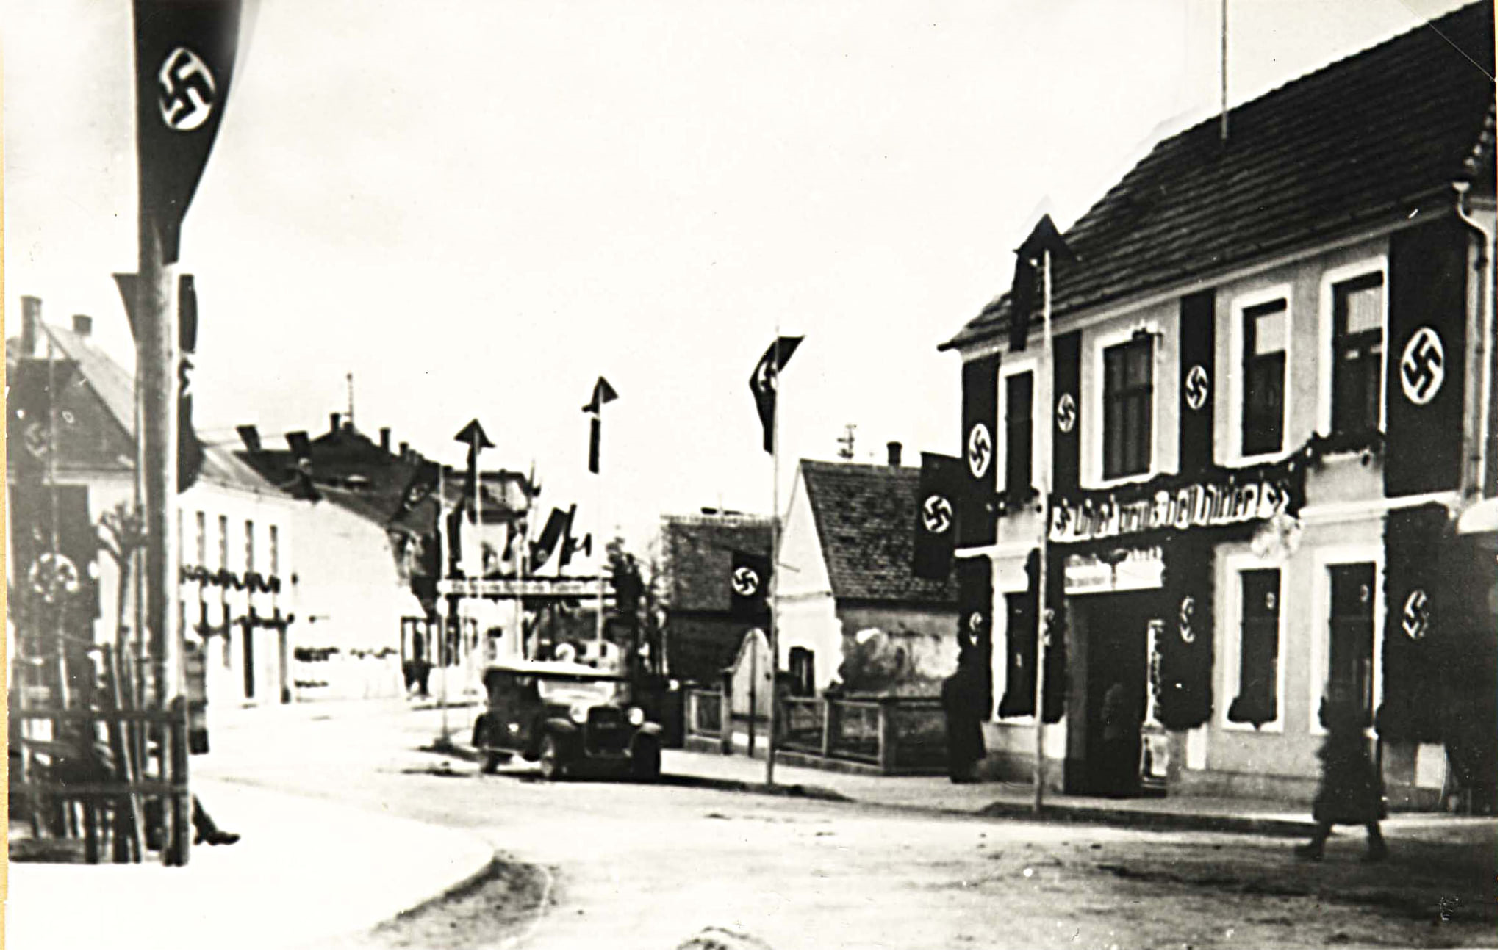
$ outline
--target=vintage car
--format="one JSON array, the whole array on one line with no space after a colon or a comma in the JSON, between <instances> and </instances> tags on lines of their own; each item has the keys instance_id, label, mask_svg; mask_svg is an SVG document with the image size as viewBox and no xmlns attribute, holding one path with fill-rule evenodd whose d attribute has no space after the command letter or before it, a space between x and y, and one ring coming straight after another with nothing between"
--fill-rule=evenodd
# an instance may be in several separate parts
<instances>
[{"instance_id":1,"label":"vintage car","mask_svg":"<svg viewBox=\"0 0 1498 950\"><path fill-rule=\"evenodd\" d=\"M578 662L509 660L488 665L483 679L487 694L487 708L475 722L472 746L482 754L484 771L493 771L515 754L539 764L542 775L550 780L593 767L628 773L647 782L659 777L661 760L661 725L650 721L642 708L632 703L630 678Z\"/></svg>"}]
</instances>

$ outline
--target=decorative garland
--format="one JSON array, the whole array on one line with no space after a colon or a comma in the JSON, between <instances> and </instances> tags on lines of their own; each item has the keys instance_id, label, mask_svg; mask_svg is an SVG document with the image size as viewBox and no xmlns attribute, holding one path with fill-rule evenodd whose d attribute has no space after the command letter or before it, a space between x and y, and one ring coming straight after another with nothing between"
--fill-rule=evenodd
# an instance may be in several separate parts
<instances>
[{"instance_id":1,"label":"decorative garland","mask_svg":"<svg viewBox=\"0 0 1498 950\"><path fill-rule=\"evenodd\" d=\"M226 569L214 571L202 566L184 565L181 570L181 581L226 589L243 590L248 589L251 594L264 592L279 593L282 588L280 577L273 575L267 578L256 572L252 571L242 577Z\"/></svg>"}]
</instances>

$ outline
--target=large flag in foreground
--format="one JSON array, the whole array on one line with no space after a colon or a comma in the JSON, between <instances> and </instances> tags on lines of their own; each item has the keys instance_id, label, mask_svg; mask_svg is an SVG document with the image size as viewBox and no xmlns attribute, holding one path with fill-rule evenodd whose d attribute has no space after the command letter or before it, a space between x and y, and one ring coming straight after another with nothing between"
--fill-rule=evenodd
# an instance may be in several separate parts
<instances>
[{"instance_id":1,"label":"large flag in foreground","mask_svg":"<svg viewBox=\"0 0 1498 950\"><path fill-rule=\"evenodd\" d=\"M755 367L750 380L751 390L754 396L763 431L763 448L768 453L774 453L774 425L778 388L778 376L804 338L779 336L767 349Z\"/></svg>"},{"instance_id":2,"label":"large flag in foreground","mask_svg":"<svg viewBox=\"0 0 1498 950\"><path fill-rule=\"evenodd\" d=\"M136 74L137 139L141 217L151 225L160 243L164 264L177 262L181 223L197 187L220 126L237 53L241 0L134 0Z\"/></svg>"}]
</instances>

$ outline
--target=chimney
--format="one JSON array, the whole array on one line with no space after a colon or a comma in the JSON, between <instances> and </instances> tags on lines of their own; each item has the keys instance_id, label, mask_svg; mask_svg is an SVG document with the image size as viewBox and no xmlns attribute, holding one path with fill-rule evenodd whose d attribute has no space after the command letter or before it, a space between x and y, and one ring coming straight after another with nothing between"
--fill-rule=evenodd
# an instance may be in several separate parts
<instances>
[{"instance_id":1,"label":"chimney","mask_svg":"<svg viewBox=\"0 0 1498 950\"><path fill-rule=\"evenodd\" d=\"M262 442L256 426L252 424L236 426L236 430L247 451L253 455L262 451Z\"/></svg>"},{"instance_id":2,"label":"chimney","mask_svg":"<svg viewBox=\"0 0 1498 950\"><path fill-rule=\"evenodd\" d=\"M340 412L331 412L329 416L330 424L330 434L337 434L340 430L342 417Z\"/></svg>"},{"instance_id":3,"label":"chimney","mask_svg":"<svg viewBox=\"0 0 1498 950\"><path fill-rule=\"evenodd\" d=\"M21 352L23 357L31 357L36 355L38 342L40 334L41 312L42 302L40 298L31 296L21 297L23 308L23 321L21 343Z\"/></svg>"},{"instance_id":4,"label":"chimney","mask_svg":"<svg viewBox=\"0 0 1498 950\"><path fill-rule=\"evenodd\" d=\"M390 452L392 431L389 426L379 428L380 442L380 449L387 454Z\"/></svg>"},{"instance_id":5,"label":"chimney","mask_svg":"<svg viewBox=\"0 0 1498 950\"><path fill-rule=\"evenodd\" d=\"M72 319L72 328L74 333L81 338L88 338L91 334L93 323L92 317L84 314L75 314Z\"/></svg>"},{"instance_id":6,"label":"chimney","mask_svg":"<svg viewBox=\"0 0 1498 950\"><path fill-rule=\"evenodd\" d=\"M887 443L888 461L888 465L892 467L900 467L902 463L902 443L898 441L891 441Z\"/></svg>"},{"instance_id":7,"label":"chimney","mask_svg":"<svg viewBox=\"0 0 1498 950\"><path fill-rule=\"evenodd\" d=\"M399 442L399 457L403 460L409 459L410 451L410 444L406 441Z\"/></svg>"}]
</instances>

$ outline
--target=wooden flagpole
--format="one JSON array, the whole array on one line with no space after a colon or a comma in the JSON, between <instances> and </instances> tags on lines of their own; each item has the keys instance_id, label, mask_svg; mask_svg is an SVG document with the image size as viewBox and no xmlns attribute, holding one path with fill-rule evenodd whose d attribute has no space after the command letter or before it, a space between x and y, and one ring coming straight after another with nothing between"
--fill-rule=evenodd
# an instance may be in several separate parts
<instances>
[{"instance_id":1,"label":"wooden flagpole","mask_svg":"<svg viewBox=\"0 0 1498 950\"><path fill-rule=\"evenodd\" d=\"M1034 810L1038 813L1043 810L1045 777L1046 773L1044 703L1046 641L1049 631L1049 620L1047 606L1047 583L1053 447L1054 431L1051 306L1051 249L1042 250L1042 287L1043 345L1041 365L1039 369L1041 386L1047 397L1042 401L1048 428L1040 469L1041 514L1037 579L1035 690Z\"/></svg>"},{"instance_id":2,"label":"wooden flagpole","mask_svg":"<svg viewBox=\"0 0 1498 950\"><path fill-rule=\"evenodd\" d=\"M768 639L771 683L766 749L766 786L773 786L776 757L777 697L776 684L778 665L778 593L780 569L778 551L780 536L779 488L778 482L780 444L781 388L780 325L777 319L775 331L772 373L767 375L774 381L774 402L772 412L772 506L771 529L772 534L769 602L770 608L769 635ZM751 727L758 710L751 708L750 713Z\"/></svg>"},{"instance_id":3,"label":"wooden flagpole","mask_svg":"<svg viewBox=\"0 0 1498 950\"><path fill-rule=\"evenodd\" d=\"M439 681L441 716L440 733L436 743L438 749L448 749L451 743L447 707L447 651L449 618L447 608L448 596L440 591L440 582L447 577L448 570L444 528L445 513L444 476L444 466L438 462L436 535L438 550L438 640L431 652L440 664Z\"/></svg>"}]
</instances>

